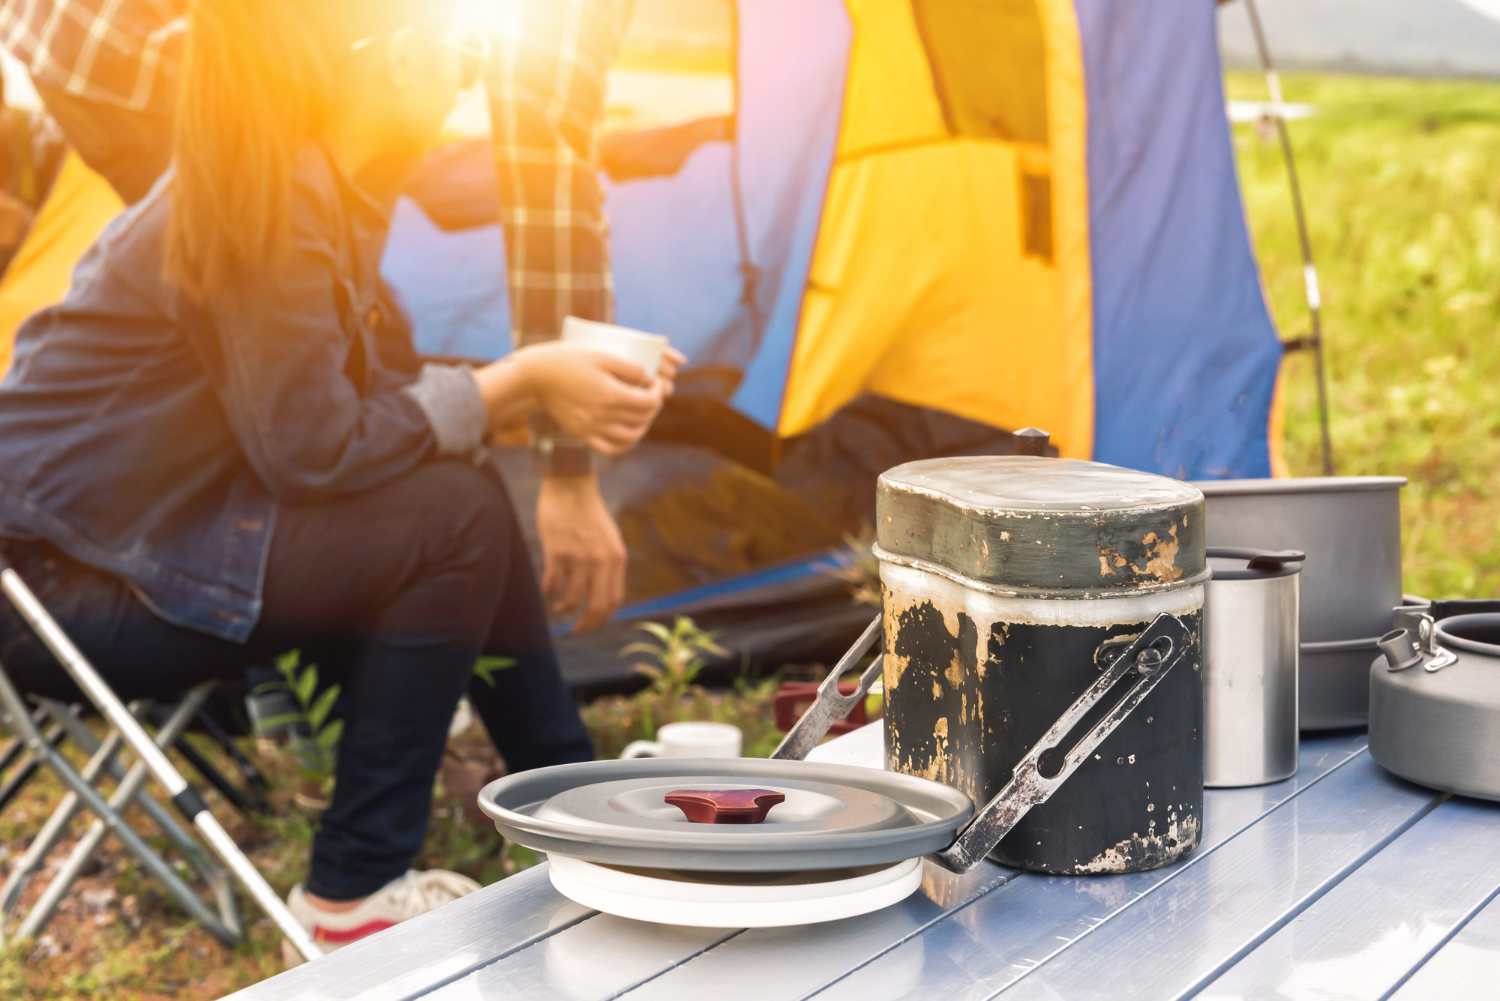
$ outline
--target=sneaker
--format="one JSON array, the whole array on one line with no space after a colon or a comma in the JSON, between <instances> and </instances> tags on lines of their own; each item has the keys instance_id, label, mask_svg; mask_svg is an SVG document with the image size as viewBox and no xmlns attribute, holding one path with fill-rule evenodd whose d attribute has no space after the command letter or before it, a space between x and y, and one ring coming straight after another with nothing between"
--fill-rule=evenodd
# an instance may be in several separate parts
<instances>
[{"instance_id":1,"label":"sneaker","mask_svg":"<svg viewBox=\"0 0 1500 1001\"><path fill-rule=\"evenodd\" d=\"M337 949L480 889L480 885L468 877L446 870L411 871L391 882L350 910L338 912L325 911L310 902L302 885L294 886L286 902L294 917L310 932L317 943L326 951ZM283 954L289 966L299 965L303 960L290 943L283 941Z\"/></svg>"}]
</instances>

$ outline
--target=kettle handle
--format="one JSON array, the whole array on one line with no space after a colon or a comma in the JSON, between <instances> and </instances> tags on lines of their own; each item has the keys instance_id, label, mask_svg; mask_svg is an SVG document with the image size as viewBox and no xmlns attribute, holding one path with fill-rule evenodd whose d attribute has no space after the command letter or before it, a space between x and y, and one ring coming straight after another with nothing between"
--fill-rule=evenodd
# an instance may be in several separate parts
<instances>
[{"instance_id":1,"label":"kettle handle","mask_svg":"<svg viewBox=\"0 0 1500 1001\"><path fill-rule=\"evenodd\" d=\"M1193 634L1182 620L1168 613L1159 614L1149 627L1121 650L1098 679L1065 712L1015 766L1010 781L975 816L950 847L931 856L938 865L957 874L967 872L984 859L1033 807L1046 802L1092 753L1114 731L1193 647ZM1140 676L1124 695L1066 754L1061 768L1049 776L1041 772L1041 760L1047 752L1056 749L1097 703L1133 670Z\"/></svg>"}]
</instances>

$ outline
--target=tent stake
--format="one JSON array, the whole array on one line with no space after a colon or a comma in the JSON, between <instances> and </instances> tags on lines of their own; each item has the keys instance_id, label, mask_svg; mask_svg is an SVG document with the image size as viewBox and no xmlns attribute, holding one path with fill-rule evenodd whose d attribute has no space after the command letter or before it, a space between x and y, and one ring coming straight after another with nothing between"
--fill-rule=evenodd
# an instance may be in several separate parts
<instances>
[{"instance_id":1,"label":"tent stake","mask_svg":"<svg viewBox=\"0 0 1500 1001\"><path fill-rule=\"evenodd\" d=\"M1304 281L1310 315L1311 333L1308 339L1313 350L1317 384L1323 471L1326 476L1333 476L1335 471L1329 426L1329 413L1321 321L1321 300L1318 276L1310 239L1301 189L1285 113L1285 108L1278 75L1275 69L1255 0L1244 0L1266 78L1271 104L1271 114L1275 122L1287 170L1304 269Z\"/></svg>"}]
</instances>

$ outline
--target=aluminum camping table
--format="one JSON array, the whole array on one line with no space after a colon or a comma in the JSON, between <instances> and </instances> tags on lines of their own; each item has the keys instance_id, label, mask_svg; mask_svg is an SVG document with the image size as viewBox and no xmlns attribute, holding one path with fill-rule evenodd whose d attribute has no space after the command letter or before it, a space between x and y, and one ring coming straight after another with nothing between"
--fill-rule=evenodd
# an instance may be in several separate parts
<instances>
[{"instance_id":1,"label":"aluminum camping table","mask_svg":"<svg viewBox=\"0 0 1500 1001\"><path fill-rule=\"evenodd\" d=\"M1208 791L1202 845L1186 860L1168 868L1128 875L1076 878L1019 873L988 862L962 877L928 864L922 890L900 904L856 919L793 928L732 931L650 925L598 914L570 902L553 891L543 865L235 995L245 1001L364 999L463 1001L499 999L655 999L875 1001L891 998L977 999L1256 998L1462 999L1500 996L1500 805L1439 794L1393 778L1369 758L1364 733L1304 737L1297 776L1266 787ZM879 723L821 746L812 757L880 767Z\"/></svg>"}]
</instances>

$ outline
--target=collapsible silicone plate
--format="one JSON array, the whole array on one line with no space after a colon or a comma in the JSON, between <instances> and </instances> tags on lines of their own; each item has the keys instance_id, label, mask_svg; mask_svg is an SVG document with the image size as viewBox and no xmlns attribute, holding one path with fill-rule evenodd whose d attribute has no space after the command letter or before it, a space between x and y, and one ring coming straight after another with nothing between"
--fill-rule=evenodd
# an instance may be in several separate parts
<instances>
[{"instance_id":1,"label":"collapsible silicone plate","mask_svg":"<svg viewBox=\"0 0 1500 1001\"><path fill-rule=\"evenodd\" d=\"M482 789L478 803L506 838L539 851L606 865L665 870L727 872L784 872L889 865L947 848L974 811L972 801L963 793L921 778L867 768L787 760L662 758L606 761L543 768L502 778ZM784 794L786 800L771 808L764 822L753 824L703 824L690 822L681 810L665 803L665 794L678 790L719 791L754 788Z\"/></svg>"},{"instance_id":2,"label":"collapsible silicone plate","mask_svg":"<svg viewBox=\"0 0 1500 1001\"><path fill-rule=\"evenodd\" d=\"M779 927L843 919L893 905L919 888L923 869L917 857L890 865L793 873L752 874L700 873L605 866L556 855L550 859L550 878L557 891L584 906L629 919L684 926L728 928Z\"/></svg>"}]
</instances>

